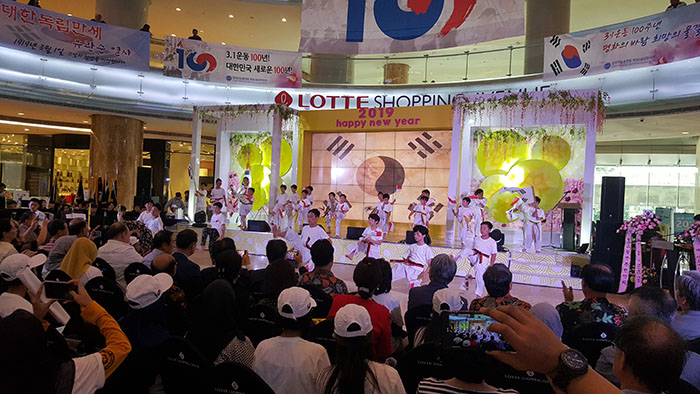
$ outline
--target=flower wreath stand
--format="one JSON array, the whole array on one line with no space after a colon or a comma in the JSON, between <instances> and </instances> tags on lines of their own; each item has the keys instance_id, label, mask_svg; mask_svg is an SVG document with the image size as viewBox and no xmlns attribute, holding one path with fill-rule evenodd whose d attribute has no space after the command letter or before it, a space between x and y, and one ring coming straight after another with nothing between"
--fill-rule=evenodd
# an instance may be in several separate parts
<instances>
[{"instance_id":1,"label":"flower wreath stand","mask_svg":"<svg viewBox=\"0 0 700 394\"><path fill-rule=\"evenodd\" d=\"M652 212L648 211L625 222L616 232L625 231L625 242L618 292L623 294L627 289L628 283L630 280L630 272L632 256L633 242L634 239L635 262L634 263L634 289L643 285L642 243L642 236L646 230L651 230L657 228L660 223L660 219Z\"/></svg>"}]
</instances>

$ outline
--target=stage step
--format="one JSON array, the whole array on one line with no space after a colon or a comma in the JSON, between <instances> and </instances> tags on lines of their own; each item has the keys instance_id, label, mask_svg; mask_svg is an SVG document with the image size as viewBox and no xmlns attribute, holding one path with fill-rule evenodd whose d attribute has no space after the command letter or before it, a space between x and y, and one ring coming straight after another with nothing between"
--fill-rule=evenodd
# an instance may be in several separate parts
<instances>
[{"instance_id":1,"label":"stage step","mask_svg":"<svg viewBox=\"0 0 700 394\"><path fill-rule=\"evenodd\" d=\"M530 253L518 252L512 251L510 256L512 261L517 261L525 263L535 264L558 265L562 266L566 265L570 266L571 262L566 255L547 253L536 253L538 254Z\"/></svg>"},{"instance_id":2,"label":"stage step","mask_svg":"<svg viewBox=\"0 0 700 394\"><path fill-rule=\"evenodd\" d=\"M561 288L561 281L563 280L566 285L578 290L581 290L581 279L568 276L564 277L546 275L522 273L518 272L513 272L513 282L516 283Z\"/></svg>"},{"instance_id":3,"label":"stage step","mask_svg":"<svg viewBox=\"0 0 700 394\"><path fill-rule=\"evenodd\" d=\"M531 274L546 275L554 277L563 277L565 278L570 276L571 269L571 265L555 265L517 261L511 261L510 270L514 273L516 272L526 274Z\"/></svg>"}]
</instances>

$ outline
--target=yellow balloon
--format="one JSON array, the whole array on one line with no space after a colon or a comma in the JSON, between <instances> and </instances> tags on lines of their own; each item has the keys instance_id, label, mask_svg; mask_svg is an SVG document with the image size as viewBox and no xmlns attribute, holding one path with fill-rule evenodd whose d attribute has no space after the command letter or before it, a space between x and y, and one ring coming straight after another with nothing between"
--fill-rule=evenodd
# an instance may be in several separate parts
<instances>
[{"instance_id":1,"label":"yellow balloon","mask_svg":"<svg viewBox=\"0 0 700 394\"><path fill-rule=\"evenodd\" d=\"M494 194L488 201L488 206L490 215L497 221L501 223L510 223L506 215L506 211L512 208L512 203L519 197L516 193L505 192L501 194Z\"/></svg>"},{"instance_id":2,"label":"yellow balloon","mask_svg":"<svg viewBox=\"0 0 700 394\"><path fill-rule=\"evenodd\" d=\"M262 185L258 183L251 186L255 189L254 196L255 200L253 204L253 210L256 211L260 209L267 204L269 199L267 190L261 186Z\"/></svg>"},{"instance_id":3,"label":"yellow balloon","mask_svg":"<svg viewBox=\"0 0 700 394\"><path fill-rule=\"evenodd\" d=\"M245 170L248 166L248 165L252 166L261 164L262 160L262 153L259 147L253 144L246 144L241 147L238 152L237 157L237 161L241 168Z\"/></svg>"},{"instance_id":4,"label":"yellow balloon","mask_svg":"<svg viewBox=\"0 0 700 394\"><path fill-rule=\"evenodd\" d=\"M533 159L521 161L517 163L512 167L507 176L511 181L518 182L518 186L522 188L530 186L534 187L535 195L541 198L540 208L547 211L553 208L561 197L563 192L564 182L559 172L556 167L546 161Z\"/></svg>"},{"instance_id":5,"label":"yellow balloon","mask_svg":"<svg viewBox=\"0 0 700 394\"><path fill-rule=\"evenodd\" d=\"M281 144L280 169L280 176L287 174L291 168L292 164L292 148L290 144L286 140L282 139ZM263 141L261 145L261 150L263 155L262 164L269 167L271 166L271 137L269 137Z\"/></svg>"},{"instance_id":6,"label":"yellow balloon","mask_svg":"<svg viewBox=\"0 0 700 394\"><path fill-rule=\"evenodd\" d=\"M544 136L534 144L531 150L531 158L543 160L551 164L559 170L563 169L569 161L571 157L571 148L568 142L559 136Z\"/></svg>"},{"instance_id":7,"label":"yellow balloon","mask_svg":"<svg viewBox=\"0 0 700 394\"><path fill-rule=\"evenodd\" d=\"M483 180L479 186L484 192L484 197L490 200L493 195L497 192L503 187L509 184L508 182L509 178L504 175L492 175L487 177Z\"/></svg>"},{"instance_id":8,"label":"yellow balloon","mask_svg":"<svg viewBox=\"0 0 700 394\"><path fill-rule=\"evenodd\" d=\"M257 164L259 165L255 165L251 166L250 170L251 176L251 184L261 184L265 176L264 170L265 166Z\"/></svg>"},{"instance_id":9,"label":"yellow balloon","mask_svg":"<svg viewBox=\"0 0 700 394\"><path fill-rule=\"evenodd\" d=\"M509 130L500 130L489 133L489 137L482 140L477 150L476 159L477 164L483 175L487 176L499 174L506 174L512 165L516 163L517 161L528 157L528 146L526 138L515 131Z\"/></svg>"}]
</instances>

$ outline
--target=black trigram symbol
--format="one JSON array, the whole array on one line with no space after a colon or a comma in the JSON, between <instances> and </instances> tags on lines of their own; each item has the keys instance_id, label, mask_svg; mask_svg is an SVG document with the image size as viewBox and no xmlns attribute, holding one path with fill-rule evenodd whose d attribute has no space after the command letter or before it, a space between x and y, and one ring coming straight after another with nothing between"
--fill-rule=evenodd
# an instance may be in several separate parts
<instances>
[{"instance_id":1,"label":"black trigram symbol","mask_svg":"<svg viewBox=\"0 0 700 394\"><path fill-rule=\"evenodd\" d=\"M563 70L560 64L559 60L556 60L550 64L550 66L555 75L556 76L563 72Z\"/></svg>"},{"instance_id":2,"label":"black trigram symbol","mask_svg":"<svg viewBox=\"0 0 700 394\"><path fill-rule=\"evenodd\" d=\"M344 139L340 135L327 147L327 151L332 152L333 156L338 156L338 159L343 160L351 151L355 145L351 143L348 145L349 141ZM342 154L339 153L343 150ZM344 147L346 149L343 151Z\"/></svg>"},{"instance_id":3,"label":"black trigram symbol","mask_svg":"<svg viewBox=\"0 0 700 394\"><path fill-rule=\"evenodd\" d=\"M582 45L582 52L585 53L590 49L591 45L591 41L589 39L587 42Z\"/></svg>"},{"instance_id":4,"label":"black trigram symbol","mask_svg":"<svg viewBox=\"0 0 700 394\"><path fill-rule=\"evenodd\" d=\"M414 140L421 147L430 154L435 153L435 149L432 148L429 144L419 137ZM420 151L418 146L412 142L408 142L408 146L412 149L417 151L416 153L423 159L427 158L427 154L421 150ZM431 141L432 137L429 133L423 131L422 135L427 141ZM433 140L432 143L437 149L441 149L442 145L436 140Z\"/></svg>"},{"instance_id":5,"label":"black trigram symbol","mask_svg":"<svg viewBox=\"0 0 700 394\"><path fill-rule=\"evenodd\" d=\"M549 42L556 48L561 44L561 39L559 36L555 35L553 35Z\"/></svg>"}]
</instances>

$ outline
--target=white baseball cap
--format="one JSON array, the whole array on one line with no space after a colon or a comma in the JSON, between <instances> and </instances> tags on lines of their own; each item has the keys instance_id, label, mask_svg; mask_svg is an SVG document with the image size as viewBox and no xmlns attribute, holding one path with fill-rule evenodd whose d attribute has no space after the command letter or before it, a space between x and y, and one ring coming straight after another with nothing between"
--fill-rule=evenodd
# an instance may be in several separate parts
<instances>
[{"instance_id":1,"label":"white baseball cap","mask_svg":"<svg viewBox=\"0 0 700 394\"><path fill-rule=\"evenodd\" d=\"M25 268L33 268L39 266L45 262L47 258L44 254L38 254L32 257L25 254L15 254L5 258L0 265L0 277L8 282L17 279L19 273Z\"/></svg>"},{"instance_id":2,"label":"white baseball cap","mask_svg":"<svg viewBox=\"0 0 700 394\"><path fill-rule=\"evenodd\" d=\"M434 293L433 298L433 311L437 313L447 310L454 311L463 309L464 302L459 292L448 288L444 288L439 290Z\"/></svg>"},{"instance_id":3,"label":"white baseball cap","mask_svg":"<svg viewBox=\"0 0 700 394\"><path fill-rule=\"evenodd\" d=\"M336 314L334 320L334 333L341 337L348 338L365 336L371 332L373 328L372 322L368 311L362 306L354 304L349 304L339 309Z\"/></svg>"},{"instance_id":4,"label":"white baseball cap","mask_svg":"<svg viewBox=\"0 0 700 394\"><path fill-rule=\"evenodd\" d=\"M280 316L295 320L307 315L317 305L315 301L307 290L300 287L290 287L281 292L278 298L277 308Z\"/></svg>"},{"instance_id":5,"label":"white baseball cap","mask_svg":"<svg viewBox=\"0 0 700 394\"><path fill-rule=\"evenodd\" d=\"M153 276L147 274L139 275L129 283L126 288L126 297L130 306L135 309L142 309L156 302L162 295L166 291L173 285L173 279L168 273L159 273Z\"/></svg>"}]
</instances>

